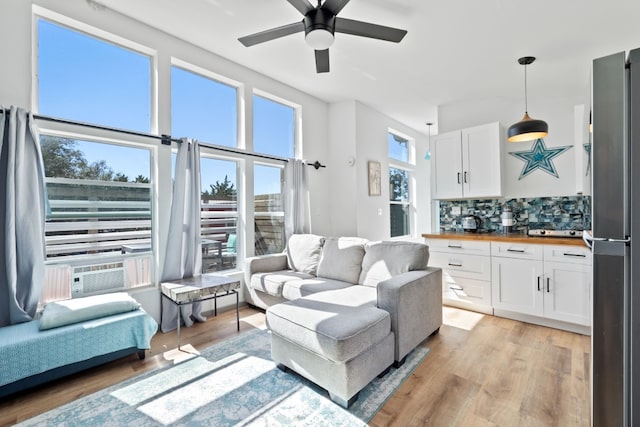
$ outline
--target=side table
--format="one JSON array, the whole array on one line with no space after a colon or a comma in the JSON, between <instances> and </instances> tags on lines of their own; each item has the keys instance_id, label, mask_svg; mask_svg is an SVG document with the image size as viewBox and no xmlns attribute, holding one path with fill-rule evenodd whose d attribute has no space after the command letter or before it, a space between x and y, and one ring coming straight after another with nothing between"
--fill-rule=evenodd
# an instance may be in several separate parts
<instances>
[{"instance_id":1,"label":"side table","mask_svg":"<svg viewBox=\"0 0 640 427\"><path fill-rule=\"evenodd\" d=\"M180 351L180 327L181 321L180 306L196 302L214 299L214 316L217 316L217 298L229 295L235 294L236 298L236 316L237 330L240 331L239 316L239 295L240 281L220 274L204 274L199 276L162 282L161 287L162 296L167 299L178 307L177 325L178 347Z\"/></svg>"}]
</instances>

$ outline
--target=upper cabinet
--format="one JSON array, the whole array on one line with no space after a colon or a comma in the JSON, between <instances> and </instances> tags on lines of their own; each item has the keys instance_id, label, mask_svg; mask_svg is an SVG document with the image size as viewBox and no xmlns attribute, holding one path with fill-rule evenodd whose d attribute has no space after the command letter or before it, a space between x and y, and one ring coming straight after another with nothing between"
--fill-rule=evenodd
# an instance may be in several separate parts
<instances>
[{"instance_id":1,"label":"upper cabinet","mask_svg":"<svg viewBox=\"0 0 640 427\"><path fill-rule=\"evenodd\" d=\"M498 122L433 136L431 143L433 179L432 186L434 199L446 199L488 197L502 197L502 185L501 164L503 131L501 126Z\"/></svg>"}]
</instances>

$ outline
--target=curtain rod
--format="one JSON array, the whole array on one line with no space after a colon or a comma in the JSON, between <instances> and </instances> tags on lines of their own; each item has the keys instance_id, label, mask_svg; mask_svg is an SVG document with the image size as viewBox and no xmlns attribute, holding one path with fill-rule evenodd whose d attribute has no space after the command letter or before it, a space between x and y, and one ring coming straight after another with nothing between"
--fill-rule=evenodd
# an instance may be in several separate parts
<instances>
[{"instance_id":1,"label":"curtain rod","mask_svg":"<svg viewBox=\"0 0 640 427\"><path fill-rule=\"evenodd\" d=\"M99 125L65 119L49 116L35 114L32 116L36 119L65 124L75 125L94 129L103 130L121 133L129 135L144 137L160 140L163 145L171 145L171 142L182 143L182 140L165 134L158 135ZM200 145L220 151L243 155L260 158L285 162L290 160L280 157L248 152L242 150L219 146L214 144L199 141ZM7 107L2 110L6 113L10 111Z\"/></svg>"}]
</instances>

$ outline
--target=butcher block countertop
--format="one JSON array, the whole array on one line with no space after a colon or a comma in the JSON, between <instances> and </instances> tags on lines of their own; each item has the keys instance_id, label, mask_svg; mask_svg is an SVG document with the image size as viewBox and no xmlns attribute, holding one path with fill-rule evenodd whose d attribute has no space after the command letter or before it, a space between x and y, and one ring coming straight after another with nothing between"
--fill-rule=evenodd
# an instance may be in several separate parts
<instances>
[{"instance_id":1,"label":"butcher block countertop","mask_svg":"<svg viewBox=\"0 0 640 427\"><path fill-rule=\"evenodd\" d=\"M492 241L523 243L548 244L557 245L587 246L581 238L544 237L529 236L523 233L519 234L503 234L498 232L484 233L462 232L435 232L433 233L424 233L421 237L428 238L463 240Z\"/></svg>"}]
</instances>

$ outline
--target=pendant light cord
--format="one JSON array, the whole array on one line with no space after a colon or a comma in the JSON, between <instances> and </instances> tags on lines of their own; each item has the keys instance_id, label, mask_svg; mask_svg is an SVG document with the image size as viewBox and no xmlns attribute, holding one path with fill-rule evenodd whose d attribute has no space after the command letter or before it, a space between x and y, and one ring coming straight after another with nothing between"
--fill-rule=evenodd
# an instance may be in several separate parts
<instances>
[{"instance_id":1,"label":"pendant light cord","mask_svg":"<svg viewBox=\"0 0 640 427\"><path fill-rule=\"evenodd\" d=\"M527 64L524 65L525 83L525 114L528 114L528 109L527 90Z\"/></svg>"}]
</instances>

